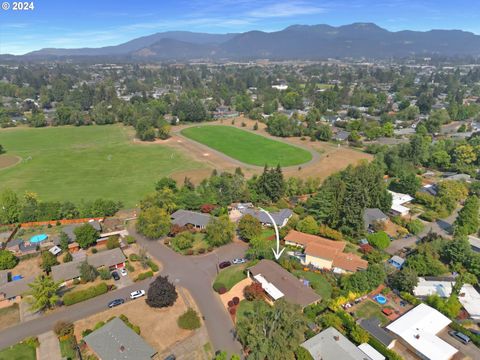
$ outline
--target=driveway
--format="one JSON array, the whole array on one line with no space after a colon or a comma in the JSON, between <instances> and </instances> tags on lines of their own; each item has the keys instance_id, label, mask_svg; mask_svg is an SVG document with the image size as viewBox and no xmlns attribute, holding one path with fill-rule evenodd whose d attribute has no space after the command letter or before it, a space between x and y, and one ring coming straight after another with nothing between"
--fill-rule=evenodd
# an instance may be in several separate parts
<instances>
[{"instance_id":1,"label":"driveway","mask_svg":"<svg viewBox=\"0 0 480 360\"><path fill-rule=\"evenodd\" d=\"M480 359L480 349L476 347L472 342L467 345L463 344L463 343L449 335L447 331L452 330L448 327L442 331L438 335L439 337L457 349L463 354L464 354L466 358L471 360Z\"/></svg>"},{"instance_id":2,"label":"driveway","mask_svg":"<svg viewBox=\"0 0 480 360\"><path fill-rule=\"evenodd\" d=\"M457 208L451 215L444 219L439 219L434 222L423 222L425 226L423 230L420 234L416 236L412 236L408 238L399 239L392 241L390 245L386 250L387 253L393 255L399 252L402 248L406 247L415 248L418 240L419 240L431 232L436 233L446 238L451 238L451 234L453 230L452 226L458 214L459 208Z\"/></svg>"},{"instance_id":3,"label":"driveway","mask_svg":"<svg viewBox=\"0 0 480 360\"><path fill-rule=\"evenodd\" d=\"M241 354L242 349L241 345L236 339L235 328L230 316L225 309L218 294L213 291L212 284L217 273L217 264L222 261L239 257L243 257L248 247L245 243L235 242L225 246L209 254L189 257L178 254L163 244L162 240L151 241L136 232L134 226L129 226L129 233L136 238L138 244L142 246L155 258L162 263L163 269L161 275L168 275L170 280L176 284L186 288L194 298L204 318L210 340L213 344L214 350L224 350L230 353Z\"/></svg>"},{"instance_id":4,"label":"driveway","mask_svg":"<svg viewBox=\"0 0 480 360\"><path fill-rule=\"evenodd\" d=\"M61 360L62 358L60 348L59 341L57 337L53 331L49 331L38 336L38 339L40 344L37 350L37 355L38 353L37 360Z\"/></svg>"}]
</instances>

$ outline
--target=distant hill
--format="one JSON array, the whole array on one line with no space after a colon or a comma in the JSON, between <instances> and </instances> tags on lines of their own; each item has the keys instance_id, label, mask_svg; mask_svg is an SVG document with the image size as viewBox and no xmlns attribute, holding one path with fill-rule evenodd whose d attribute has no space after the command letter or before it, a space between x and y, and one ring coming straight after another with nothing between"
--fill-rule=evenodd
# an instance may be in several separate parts
<instances>
[{"instance_id":1,"label":"distant hill","mask_svg":"<svg viewBox=\"0 0 480 360\"><path fill-rule=\"evenodd\" d=\"M241 60L267 58L276 60L338 58L382 58L416 56L480 56L480 36L468 32L457 30L405 31L391 32L372 23L356 23L337 27L326 25L294 25L277 32L252 31L236 34L212 34L181 31L163 32L135 39L119 45L99 48L65 49L43 49L23 55L25 59L40 59L56 57L99 57L106 56L144 61L157 60L183 60L204 58Z\"/></svg>"}]
</instances>

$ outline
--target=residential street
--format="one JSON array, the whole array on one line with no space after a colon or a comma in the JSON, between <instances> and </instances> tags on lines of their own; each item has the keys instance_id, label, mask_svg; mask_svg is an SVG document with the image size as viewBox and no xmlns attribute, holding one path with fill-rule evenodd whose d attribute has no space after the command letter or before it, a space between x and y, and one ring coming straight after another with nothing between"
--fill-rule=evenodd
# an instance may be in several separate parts
<instances>
[{"instance_id":1,"label":"residential street","mask_svg":"<svg viewBox=\"0 0 480 360\"><path fill-rule=\"evenodd\" d=\"M416 242L425 236L430 232L436 233L447 238L451 238L452 226L456 218L461 207L458 207L451 215L444 219L438 219L437 221L428 223L424 222L425 226L423 230L420 234L416 236L412 236L406 239L394 240L386 250L389 254L393 255L403 248L406 247L414 248L416 246Z\"/></svg>"},{"instance_id":2,"label":"residential street","mask_svg":"<svg viewBox=\"0 0 480 360\"><path fill-rule=\"evenodd\" d=\"M175 252L166 246L160 241L151 241L136 233L134 226L129 226L129 232L136 238L138 243L146 248L150 254L163 264L162 275L168 275L171 281L186 288L194 298L204 318L209 336L215 350L225 350L232 353L241 354L241 345L235 338L233 322L221 302L219 296L212 290L212 284L217 272L217 263L226 260L230 260L237 257L243 257L247 248L246 244L236 242L222 247L213 253L192 257L183 256Z\"/></svg>"},{"instance_id":3,"label":"residential street","mask_svg":"<svg viewBox=\"0 0 480 360\"><path fill-rule=\"evenodd\" d=\"M150 282L154 280L150 278L143 281L138 282L133 285L116 290L83 302L70 306L65 306L57 310L48 315L37 318L6 329L0 332L0 349L13 345L27 337L33 336L37 336L48 331L52 330L57 321L62 320L74 322L75 321L89 316L107 309L107 304L112 300L119 298L129 299L129 295L133 290L143 289L147 290ZM142 298L135 301L144 301Z\"/></svg>"},{"instance_id":4,"label":"residential street","mask_svg":"<svg viewBox=\"0 0 480 360\"><path fill-rule=\"evenodd\" d=\"M224 350L234 353L241 354L241 344L235 340L234 325L216 293L212 290L212 284L217 272L217 266L218 262L244 256L248 245L236 242L223 247L214 252L209 254L191 257L183 256L174 252L160 241L151 241L136 233L134 226L130 226L129 231L137 240L140 245L145 247L152 256L162 263L163 268L161 275L167 275L175 284L186 288L194 298L204 318L209 336L215 350ZM116 290L95 298L67 307L63 307L47 315L6 329L0 332L0 349L14 344L30 336L35 336L53 329L56 322L60 320L75 321L105 310L109 301L118 298L128 298L130 293L135 290L142 289L147 290L152 279L145 280ZM144 301L142 298L136 301Z\"/></svg>"}]
</instances>

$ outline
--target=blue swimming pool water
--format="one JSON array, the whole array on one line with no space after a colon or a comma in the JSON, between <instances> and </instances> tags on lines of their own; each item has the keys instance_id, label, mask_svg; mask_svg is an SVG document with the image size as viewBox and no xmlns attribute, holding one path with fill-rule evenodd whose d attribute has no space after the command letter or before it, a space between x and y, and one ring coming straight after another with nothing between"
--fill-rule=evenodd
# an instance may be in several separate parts
<instances>
[{"instance_id":1,"label":"blue swimming pool water","mask_svg":"<svg viewBox=\"0 0 480 360\"><path fill-rule=\"evenodd\" d=\"M383 295L376 295L374 298L378 303L383 305L384 304L387 302L386 296L385 298Z\"/></svg>"},{"instance_id":2,"label":"blue swimming pool water","mask_svg":"<svg viewBox=\"0 0 480 360\"><path fill-rule=\"evenodd\" d=\"M49 237L45 234L40 234L33 236L30 240L31 243L38 243L46 240Z\"/></svg>"}]
</instances>

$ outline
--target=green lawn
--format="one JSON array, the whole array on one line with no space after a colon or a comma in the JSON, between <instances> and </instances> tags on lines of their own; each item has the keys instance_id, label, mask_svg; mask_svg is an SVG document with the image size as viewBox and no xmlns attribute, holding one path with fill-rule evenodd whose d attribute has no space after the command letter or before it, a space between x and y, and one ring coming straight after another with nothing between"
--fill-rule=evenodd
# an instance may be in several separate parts
<instances>
[{"instance_id":1,"label":"green lawn","mask_svg":"<svg viewBox=\"0 0 480 360\"><path fill-rule=\"evenodd\" d=\"M153 190L155 181L174 172L200 168L202 165L189 159L168 147L156 144L135 144L131 142L131 129L118 125L100 126L32 128L24 128L0 130L0 143L7 151L7 155L16 155L22 158L22 162L12 167L0 170L0 190L10 188L19 192L30 191L37 192L42 200L68 200L73 202L102 198L122 201L127 208L135 205L142 197Z\"/></svg>"},{"instance_id":2,"label":"green lawn","mask_svg":"<svg viewBox=\"0 0 480 360\"><path fill-rule=\"evenodd\" d=\"M236 284L246 278L245 270L248 263L247 264L233 265L225 269L220 271L215 280L214 283L222 283L228 291Z\"/></svg>"},{"instance_id":3,"label":"green lawn","mask_svg":"<svg viewBox=\"0 0 480 360\"><path fill-rule=\"evenodd\" d=\"M77 359L77 355L75 350L73 350L72 345L72 341L69 339L64 339L59 341L61 353L62 357L69 359Z\"/></svg>"},{"instance_id":4,"label":"green lawn","mask_svg":"<svg viewBox=\"0 0 480 360\"><path fill-rule=\"evenodd\" d=\"M332 287L330 283L320 274L309 271L297 270L292 271L296 277L308 280L315 292L321 296L324 301L330 299L332 291Z\"/></svg>"},{"instance_id":5,"label":"green lawn","mask_svg":"<svg viewBox=\"0 0 480 360\"><path fill-rule=\"evenodd\" d=\"M389 321L383 314L381 311L381 307L377 304L372 301L368 300L361 304L356 308L355 312L355 316L357 319L362 318L368 319L369 318L374 317L372 316L377 317L380 321L382 325L386 325Z\"/></svg>"},{"instance_id":6,"label":"green lawn","mask_svg":"<svg viewBox=\"0 0 480 360\"><path fill-rule=\"evenodd\" d=\"M36 360L36 350L34 346L28 345L24 343L20 343L0 351L0 360Z\"/></svg>"},{"instance_id":7,"label":"green lawn","mask_svg":"<svg viewBox=\"0 0 480 360\"><path fill-rule=\"evenodd\" d=\"M270 166L275 166L279 164L282 166L289 166L303 164L313 159L311 153L303 149L281 142L277 141L239 129L230 126L212 125L206 126L196 126L184 129L180 132L185 136L199 142L242 162L253 165L263 166L266 164Z\"/></svg>"},{"instance_id":8,"label":"green lawn","mask_svg":"<svg viewBox=\"0 0 480 360\"><path fill-rule=\"evenodd\" d=\"M236 322L237 322L245 317L245 314L254 312L253 311L253 307L254 303L253 301L249 301L244 299L245 300L240 301L237 311L236 318Z\"/></svg>"}]
</instances>

